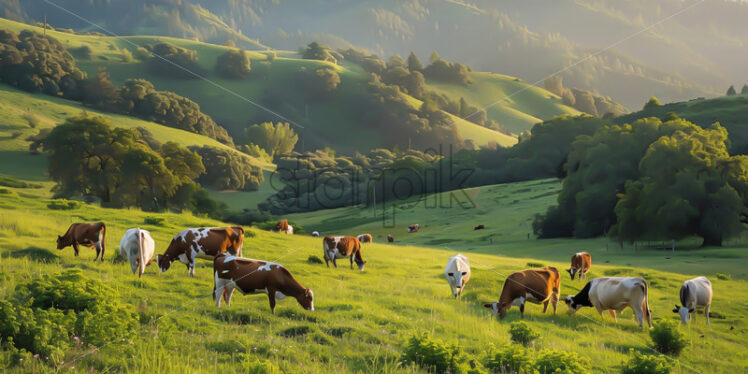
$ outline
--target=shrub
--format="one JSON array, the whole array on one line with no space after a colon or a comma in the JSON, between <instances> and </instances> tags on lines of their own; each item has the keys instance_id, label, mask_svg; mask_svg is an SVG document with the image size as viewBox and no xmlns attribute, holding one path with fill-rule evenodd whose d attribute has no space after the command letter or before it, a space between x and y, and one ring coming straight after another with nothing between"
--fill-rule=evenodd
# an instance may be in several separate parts
<instances>
[{"instance_id":1,"label":"shrub","mask_svg":"<svg viewBox=\"0 0 748 374\"><path fill-rule=\"evenodd\" d=\"M132 62L133 58L133 56L131 52L128 49L124 48L121 53L122 61L125 62Z\"/></svg>"},{"instance_id":2,"label":"shrub","mask_svg":"<svg viewBox=\"0 0 748 374\"><path fill-rule=\"evenodd\" d=\"M687 345L687 341L684 335L679 331L677 322L668 320L663 320L655 323L653 328L649 332L654 347L658 352L675 356L678 356Z\"/></svg>"},{"instance_id":3,"label":"shrub","mask_svg":"<svg viewBox=\"0 0 748 374\"><path fill-rule=\"evenodd\" d=\"M716 278L717 278L721 280L731 280L732 278L730 274L717 273L715 274Z\"/></svg>"},{"instance_id":4,"label":"shrub","mask_svg":"<svg viewBox=\"0 0 748 374\"><path fill-rule=\"evenodd\" d=\"M296 326L285 329L279 332L279 335L286 337L295 337L305 335L311 332L312 332L312 328L306 325L298 325L300 326Z\"/></svg>"},{"instance_id":5,"label":"shrub","mask_svg":"<svg viewBox=\"0 0 748 374\"><path fill-rule=\"evenodd\" d=\"M653 355L647 355L636 352L631 349L630 352L632 355L631 359L627 362L622 363L622 374L670 374L672 367L666 358Z\"/></svg>"},{"instance_id":6,"label":"shrub","mask_svg":"<svg viewBox=\"0 0 748 374\"><path fill-rule=\"evenodd\" d=\"M449 372L454 374L466 372L462 364L464 358L458 347L446 344L440 340L431 338L427 333L420 335L415 335L411 337L407 346L404 350L400 360L404 365L414 364L430 372L439 373Z\"/></svg>"},{"instance_id":7,"label":"shrub","mask_svg":"<svg viewBox=\"0 0 748 374\"><path fill-rule=\"evenodd\" d=\"M515 342L526 346L532 343L536 339L541 335L533 330L524 322L519 321L511 323L510 330L511 340Z\"/></svg>"},{"instance_id":8,"label":"shrub","mask_svg":"<svg viewBox=\"0 0 748 374\"><path fill-rule=\"evenodd\" d=\"M491 355L490 354L484 366L492 372L505 373L532 373L532 357L529 351L517 345L508 345L500 351Z\"/></svg>"},{"instance_id":9,"label":"shrub","mask_svg":"<svg viewBox=\"0 0 748 374\"><path fill-rule=\"evenodd\" d=\"M244 372L248 374L281 374L282 372L278 367L269 361L255 357L249 354L244 354L245 359L242 362L242 367Z\"/></svg>"},{"instance_id":10,"label":"shrub","mask_svg":"<svg viewBox=\"0 0 748 374\"><path fill-rule=\"evenodd\" d=\"M535 369L542 373L584 374L588 372L589 361L585 358L579 356L575 353L571 352L557 351L546 351L539 356L535 363Z\"/></svg>"},{"instance_id":11,"label":"shrub","mask_svg":"<svg viewBox=\"0 0 748 374\"><path fill-rule=\"evenodd\" d=\"M16 195L15 192L7 188L0 188L0 195L5 195L12 196Z\"/></svg>"},{"instance_id":12,"label":"shrub","mask_svg":"<svg viewBox=\"0 0 748 374\"><path fill-rule=\"evenodd\" d=\"M41 185L37 184L28 183L14 178L9 176L0 175L0 186L10 187L15 188L41 188Z\"/></svg>"},{"instance_id":13,"label":"shrub","mask_svg":"<svg viewBox=\"0 0 748 374\"><path fill-rule=\"evenodd\" d=\"M527 261L526 266L533 268L541 268L545 266L544 264L537 262L528 262Z\"/></svg>"},{"instance_id":14,"label":"shrub","mask_svg":"<svg viewBox=\"0 0 748 374\"><path fill-rule=\"evenodd\" d=\"M91 59L93 54L92 48L88 45L83 45L77 49L77 54L83 58L87 59Z\"/></svg>"},{"instance_id":15,"label":"shrub","mask_svg":"<svg viewBox=\"0 0 748 374\"><path fill-rule=\"evenodd\" d=\"M144 219L144 224L151 225L159 226L163 226L165 222L165 218L161 217L153 217L149 216Z\"/></svg>"},{"instance_id":16,"label":"shrub","mask_svg":"<svg viewBox=\"0 0 748 374\"><path fill-rule=\"evenodd\" d=\"M250 64L250 60L245 50L229 50L217 58L215 69L218 75L230 79L241 79L247 77L251 69Z\"/></svg>"},{"instance_id":17,"label":"shrub","mask_svg":"<svg viewBox=\"0 0 748 374\"><path fill-rule=\"evenodd\" d=\"M137 59L142 61L150 59L152 56L151 52L147 51L149 50L143 47L139 46L135 49L135 52L134 54Z\"/></svg>"},{"instance_id":18,"label":"shrub","mask_svg":"<svg viewBox=\"0 0 748 374\"><path fill-rule=\"evenodd\" d=\"M81 205L80 201L61 199L55 199L49 201L47 205L47 209L58 210L71 210L79 208Z\"/></svg>"},{"instance_id":19,"label":"shrub","mask_svg":"<svg viewBox=\"0 0 748 374\"><path fill-rule=\"evenodd\" d=\"M322 264L323 262L318 256L312 255L308 257L307 262L307 263L314 264Z\"/></svg>"}]
</instances>

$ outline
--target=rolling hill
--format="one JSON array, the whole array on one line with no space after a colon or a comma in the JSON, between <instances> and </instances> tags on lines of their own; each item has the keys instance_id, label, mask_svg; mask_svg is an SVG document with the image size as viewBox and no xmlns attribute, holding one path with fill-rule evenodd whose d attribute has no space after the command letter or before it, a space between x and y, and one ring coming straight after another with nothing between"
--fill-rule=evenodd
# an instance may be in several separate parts
<instances>
[{"instance_id":1,"label":"rolling hill","mask_svg":"<svg viewBox=\"0 0 748 374\"><path fill-rule=\"evenodd\" d=\"M300 134L302 150L332 146L342 152L351 153L358 150L366 150L382 146L382 135L371 129L360 126L357 119L358 110L352 101L365 93L368 77L358 65L346 62L337 66L326 62L300 59L296 53L284 51L263 52L247 51L253 67L250 78L241 81L222 78L213 73L216 58L230 48L222 46L169 37L137 36L119 38L91 35L81 35L47 30L48 34L60 40L76 57L78 66L92 76L101 68L105 68L115 83L120 84L130 78L144 78L154 83L157 89L172 91L198 103L203 111L229 130L232 137L241 137L246 126L264 121L284 121L284 117L298 124L295 128ZM557 96L512 77L485 73L472 73L475 88L433 83L427 85L457 100L466 95L480 105L499 99L499 103L489 109L489 118L494 117L502 126L519 132L528 129L535 123L564 113L577 114L577 110L562 104ZM123 61L123 50L135 51L135 46L163 42L196 51L200 65L210 82L198 79L180 79L161 76L146 68L147 64L136 59L128 62ZM321 67L335 68L341 79L339 87L325 101L310 101L298 86L296 75L302 69L312 70ZM516 138L473 124L450 115L463 138L470 139L478 146L494 143L505 146L516 143ZM0 27L17 31L31 29L42 32L39 28L7 20L0 20ZM283 97L282 103L271 106L263 100L268 91L280 92ZM90 59L75 52L84 45L92 49ZM283 118L271 114L251 103L271 108ZM524 90L507 101L500 100L504 95L509 95L518 90ZM416 99L405 97L413 105L420 105ZM273 63L268 63L268 53L273 53Z\"/></svg>"},{"instance_id":2,"label":"rolling hill","mask_svg":"<svg viewBox=\"0 0 748 374\"><path fill-rule=\"evenodd\" d=\"M743 249L729 248L701 260L702 269L681 267L660 271L663 253L651 250L625 256L595 248L597 241L578 240L552 241L547 251L559 260L533 249L546 241L520 241L523 234L509 218L495 224L488 220L494 213L480 216L496 237L517 240L495 250L471 251L472 246L453 242L448 251L411 244L437 234L436 225L448 230L443 218L424 210L406 216L425 225L424 231L405 239L406 234L396 234L396 245L380 244L382 240L364 246L363 255L368 262L363 273L342 266L335 270L307 260L312 256L321 257L321 239L302 235L288 236L247 227L244 249L245 256L280 262L306 287L314 289L315 313L304 311L291 297L279 302L274 315L270 313L265 295L245 296L235 293L231 307L216 308L211 298L212 281L210 261L198 260L195 278L188 278L185 268L176 265L161 275L153 264L140 279L130 273L127 263L113 259L120 236L131 226L149 230L156 241L156 253L161 253L170 239L182 228L222 223L186 214L143 213L137 210L106 209L86 204L71 210L51 210L46 207L49 189L4 188L0 206L0 295L11 304L18 288L39 276L53 276L64 270L79 270L83 276L113 290L108 298L135 314L138 321L133 337L94 346L69 346L57 360L57 368L83 371L174 372L211 372L242 373L261 365L272 365L287 373L366 372L403 373L426 373L421 368L397 363L410 337L423 332L455 346L481 363L489 352L510 345L510 324L519 320L519 312L513 307L503 321L490 316L481 303L496 300L507 273L528 267L550 265L562 269L568 266L568 255L582 248L594 250L590 278L603 275L645 276L649 283L649 303L656 321L678 319L670 310L682 281L696 274L710 276L716 291L712 307L712 327L705 326L701 315L690 326L678 328L684 333L688 344L680 358L668 360L676 373L733 373L745 366L746 308L740 301L748 296L745 280L731 280L714 277L714 271L744 279L746 271L736 265L722 270L722 257L739 264ZM572 352L588 360L588 372L614 373L630 357L629 349L652 355L647 333L636 327L630 311L624 311L616 324L606 315L603 319L590 308L568 317L562 301L555 316L534 305L527 306L524 321L541 336L527 355L537 357L549 350ZM92 263L93 252L84 248L80 257L74 257L71 249L54 250L54 234L63 232L72 221L101 220L107 222L107 262ZM457 251L468 255L472 265L472 277L459 301L453 298L443 277L443 264ZM528 196L553 192L558 183L549 181L542 184L524 184L490 187L492 197L511 192ZM52 365L40 360L9 361L11 353L3 347L0 351L7 372L49 371ZM347 212L336 217L329 213L323 217L337 222L334 232L354 234L367 227L348 217L349 226L343 224ZM563 272L562 295L576 293L585 283L570 280ZM535 210L543 203L523 201L500 212ZM491 211L497 206L487 204L485 189L477 198L482 208ZM688 252L687 259L697 260L702 256ZM453 214L463 214L460 208L452 208ZM450 235L473 236L452 231Z\"/></svg>"}]
</instances>

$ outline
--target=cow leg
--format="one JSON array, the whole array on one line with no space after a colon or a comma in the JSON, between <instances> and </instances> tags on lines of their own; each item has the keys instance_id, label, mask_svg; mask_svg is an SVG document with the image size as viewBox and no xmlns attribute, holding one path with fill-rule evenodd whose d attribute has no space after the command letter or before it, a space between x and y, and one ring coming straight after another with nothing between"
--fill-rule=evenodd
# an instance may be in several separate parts
<instances>
[{"instance_id":1,"label":"cow leg","mask_svg":"<svg viewBox=\"0 0 748 374\"><path fill-rule=\"evenodd\" d=\"M519 307L521 316L522 319L524 316L525 303L523 303L525 302L521 303Z\"/></svg>"},{"instance_id":2,"label":"cow leg","mask_svg":"<svg viewBox=\"0 0 748 374\"><path fill-rule=\"evenodd\" d=\"M553 308L553 314L556 315L558 302L560 297L560 283L559 286L551 296L551 301Z\"/></svg>"},{"instance_id":3,"label":"cow leg","mask_svg":"<svg viewBox=\"0 0 748 374\"><path fill-rule=\"evenodd\" d=\"M329 260L327 256L325 255L324 257L326 265L329 269L330 266L329 265Z\"/></svg>"},{"instance_id":4,"label":"cow leg","mask_svg":"<svg viewBox=\"0 0 748 374\"><path fill-rule=\"evenodd\" d=\"M336 259L334 256L331 260L335 268L337 268Z\"/></svg>"},{"instance_id":5,"label":"cow leg","mask_svg":"<svg viewBox=\"0 0 748 374\"><path fill-rule=\"evenodd\" d=\"M455 286L450 283L450 287L453 295L455 299L456 298L458 297L458 292Z\"/></svg>"},{"instance_id":6,"label":"cow leg","mask_svg":"<svg viewBox=\"0 0 748 374\"><path fill-rule=\"evenodd\" d=\"M609 313L613 319L616 324L617 322L617 315L615 310L611 309L610 308Z\"/></svg>"},{"instance_id":7,"label":"cow leg","mask_svg":"<svg viewBox=\"0 0 748 374\"><path fill-rule=\"evenodd\" d=\"M190 263L192 264L188 265L188 273L189 277L194 277L195 275L195 265L194 263Z\"/></svg>"},{"instance_id":8,"label":"cow leg","mask_svg":"<svg viewBox=\"0 0 748 374\"><path fill-rule=\"evenodd\" d=\"M234 290L233 286L228 288L224 288L224 291L223 296L227 306L229 306L231 305L231 301Z\"/></svg>"},{"instance_id":9,"label":"cow leg","mask_svg":"<svg viewBox=\"0 0 748 374\"><path fill-rule=\"evenodd\" d=\"M709 314L710 308L710 304L707 304L705 307L706 326L710 326Z\"/></svg>"},{"instance_id":10,"label":"cow leg","mask_svg":"<svg viewBox=\"0 0 748 374\"><path fill-rule=\"evenodd\" d=\"M225 291L223 286L218 287L214 283L213 296L214 300L216 303L216 307L220 308L221 298L222 295Z\"/></svg>"},{"instance_id":11,"label":"cow leg","mask_svg":"<svg viewBox=\"0 0 748 374\"><path fill-rule=\"evenodd\" d=\"M547 313L546 312L550 301L548 300L546 300L543 304L543 314Z\"/></svg>"},{"instance_id":12,"label":"cow leg","mask_svg":"<svg viewBox=\"0 0 748 374\"><path fill-rule=\"evenodd\" d=\"M269 303L271 311L271 314L274 314L274 309L276 304L275 295L275 289L273 288L267 288L268 297L269 299Z\"/></svg>"},{"instance_id":13,"label":"cow leg","mask_svg":"<svg viewBox=\"0 0 748 374\"><path fill-rule=\"evenodd\" d=\"M103 235L101 239L98 243L101 250L100 261L104 262L105 245L105 241L103 237Z\"/></svg>"},{"instance_id":14,"label":"cow leg","mask_svg":"<svg viewBox=\"0 0 748 374\"><path fill-rule=\"evenodd\" d=\"M350 269L353 270L353 268L354 258L352 254L349 258L350 260Z\"/></svg>"},{"instance_id":15,"label":"cow leg","mask_svg":"<svg viewBox=\"0 0 748 374\"><path fill-rule=\"evenodd\" d=\"M94 260L95 261L99 258L101 251L100 243L99 242L95 242L94 245L96 252L96 256ZM103 255L102 258L103 260Z\"/></svg>"},{"instance_id":16,"label":"cow leg","mask_svg":"<svg viewBox=\"0 0 748 374\"><path fill-rule=\"evenodd\" d=\"M79 250L78 243L74 241L73 241L72 245L74 250L74 254L76 257L79 256Z\"/></svg>"}]
</instances>

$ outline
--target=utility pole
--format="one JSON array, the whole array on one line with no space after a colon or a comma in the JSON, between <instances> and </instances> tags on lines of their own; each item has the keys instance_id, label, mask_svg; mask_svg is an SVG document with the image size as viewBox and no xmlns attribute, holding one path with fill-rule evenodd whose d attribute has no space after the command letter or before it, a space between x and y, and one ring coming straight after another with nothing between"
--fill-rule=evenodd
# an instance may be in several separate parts
<instances>
[{"instance_id":1,"label":"utility pole","mask_svg":"<svg viewBox=\"0 0 748 374\"><path fill-rule=\"evenodd\" d=\"M44 14L44 19L43 30L43 34L46 38L46 27L47 25L46 14Z\"/></svg>"}]
</instances>

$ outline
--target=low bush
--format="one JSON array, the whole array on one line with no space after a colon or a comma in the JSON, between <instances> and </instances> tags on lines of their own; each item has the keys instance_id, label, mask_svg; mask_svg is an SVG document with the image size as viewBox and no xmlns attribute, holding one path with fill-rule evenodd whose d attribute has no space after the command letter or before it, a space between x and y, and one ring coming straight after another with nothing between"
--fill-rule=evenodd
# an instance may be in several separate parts
<instances>
[{"instance_id":1,"label":"low bush","mask_svg":"<svg viewBox=\"0 0 748 374\"><path fill-rule=\"evenodd\" d=\"M310 255L307 260L307 263L314 264L322 264L323 262L319 257L314 255Z\"/></svg>"},{"instance_id":2,"label":"low bush","mask_svg":"<svg viewBox=\"0 0 748 374\"><path fill-rule=\"evenodd\" d=\"M25 182L9 176L0 175L0 186L15 188L41 188L41 185L37 184L29 183Z\"/></svg>"},{"instance_id":3,"label":"low bush","mask_svg":"<svg viewBox=\"0 0 748 374\"><path fill-rule=\"evenodd\" d=\"M674 356L678 356L687 345L687 341L684 335L679 331L677 322L669 320L663 320L655 323L653 328L649 332L654 347L658 352Z\"/></svg>"},{"instance_id":4,"label":"low bush","mask_svg":"<svg viewBox=\"0 0 748 374\"><path fill-rule=\"evenodd\" d=\"M165 222L165 218L161 217L155 217L149 216L144 219L144 224L158 226L163 226Z\"/></svg>"},{"instance_id":5,"label":"low bush","mask_svg":"<svg viewBox=\"0 0 748 374\"><path fill-rule=\"evenodd\" d=\"M538 338L541 335L535 331L528 326L525 322L519 321L511 323L510 330L511 340L517 343L521 344L525 346L532 344L534 340Z\"/></svg>"},{"instance_id":6,"label":"low bush","mask_svg":"<svg viewBox=\"0 0 748 374\"><path fill-rule=\"evenodd\" d=\"M622 374L670 374L672 367L666 358L653 355L647 355L637 352L630 350L631 357L629 361L622 363Z\"/></svg>"},{"instance_id":7,"label":"low bush","mask_svg":"<svg viewBox=\"0 0 748 374\"><path fill-rule=\"evenodd\" d=\"M57 210L71 210L79 208L81 206L81 202L73 200L59 199L49 200L47 207L48 209Z\"/></svg>"},{"instance_id":8,"label":"low bush","mask_svg":"<svg viewBox=\"0 0 748 374\"><path fill-rule=\"evenodd\" d=\"M466 372L464 365L465 358L458 347L446 344L440 340L431 338L427 333L420 335L415 335L411 337L400 358L400 362L406 365L414 364L429 372L438 373L444 373L448 372L453 374Z\"/></svg>"},{"instance_id":9,"label":"low bush","mask_svg":"<svg viewBox=\"0 0 748 374\"><path fill-rule=\"evenodd\" d=\"M533 361L531 353L520 346L514 345L508 345L498 352L490 353L485 363L485 367L493 373L518 373L522 374L527 373L532 373Z\"/></svg>"},{"instance_id":10,"label":"low bush","mask_svg":"<svg viewBox=\"0 0 748 374\"><path fill-rule=\"evenodd\" d=\"M536 370L542 373L582 374L589 373L589 360L579 356L575 353L571 352L557 351L544 351L537 359L534 366Z\"/></svg>"},{"instance_id":11,"label":"low bush","mask_svg":"<svg viewBox=\"0 0 748 374\"><path fill-rule=\"evenodd\" d=\"M242 362L242 368L244 373L251 374L281 374L282 372L278 367L271 362L267 360L261 359L249 354L244 354L245 359Z\"/></svg>"},{"instance_id":12,"label":"low bush","mask_svg":"<svg viewBox=\"0 0 748 374\"><path fill-rule=\"evenodd\" d=\"M541 268L545 266L543 263L535 262L527 262L526 265L527 267L534 268Z\"/></svg>"},{"instance_id":13,"label":"low bush","mask_svg":"<svg viewBox=\"0 0 748 374\"><path fill-rule=\"evenodd\" d=\"M715 275L718 279L723 280L731 280L732 278L730 274L716 273Z\"/></svg>"}]
</instances>

